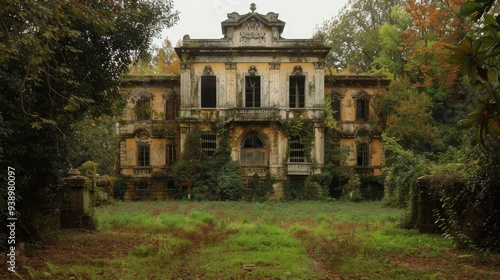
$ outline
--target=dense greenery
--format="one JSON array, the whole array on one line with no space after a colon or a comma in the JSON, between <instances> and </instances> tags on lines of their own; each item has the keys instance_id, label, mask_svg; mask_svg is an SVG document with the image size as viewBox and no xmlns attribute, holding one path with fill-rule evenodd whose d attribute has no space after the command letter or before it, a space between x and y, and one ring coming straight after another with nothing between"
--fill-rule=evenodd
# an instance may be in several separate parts
<instances>
[{"instance_id":1,"label":"dense greenery","mask_svg":"<svg viewBox=\"0 0 500 280\"><path fill-rule=\"evenodd\" d=\"M17 210L19 214L18 240L37 236L33 224L34 213L52 214L60 210L60 196L62 189L58 183L71 163L79 164L89 159L84 154L77 159L71 152L71 143L77 142L79 121L85 118L89 120L106 115L112 115L119 110L118 105L121 98L118 89L119 77L127 71L132 62L146 54L154 36L162 29L173 25L179 16L173 9L172 1L151 0L147 1L75 1L30 1L12 0L1 3L0 12L1 23L0 28L0 96L2 100L0 123L1 169L6 171L8 165L16 169L16 182ZM1 204L2 214L8 208Z\"/></svg>"},{"instance_id":2,"label":"dense greenery","mask_svg":"<svg viewBox=\"0 0 500 280\"><path fill-rule=\"evenodd\" d=\"M394 80L385 94L377 97L373 108L379 117L378 124L385 132L386 166L384 170L386 191L384 199L388 204L415 209L417 180L420 176L433 174L435 189L445 190L450 178L437 174L457 174L457 178L467 181L466 188L460 192L436 192L444 207L436 218L447 220L442 225L442 229L454 238L457 243L463 243L464 237L470 244L490 248L499 248L491 240L498 237L498 206L494 203L498 198L498 181L492 171L498 169L494 160L500 152L495 149L500 131L499 89L500 19L498 1L466 0L436 1L432 0L382 1L351 0L334 19L326 22L317 30L326 38L325 42L333 48L327 61L330 71L383 74ZM454 222L459 216L483 223L484 231L473 221L466 226ZM471 135L461 128L475 128L475 135ZM409 221L414 224L415 211L410 211ZM344 192L349 182L345 179Z\"/></svg>"}]
</instances>

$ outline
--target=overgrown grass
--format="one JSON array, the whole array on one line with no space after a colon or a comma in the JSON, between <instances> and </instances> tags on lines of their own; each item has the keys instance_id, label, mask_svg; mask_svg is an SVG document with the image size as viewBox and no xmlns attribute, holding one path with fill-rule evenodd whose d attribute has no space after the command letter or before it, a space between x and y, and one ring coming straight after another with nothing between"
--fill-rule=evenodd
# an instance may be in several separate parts
<instances>
[{"instance_id":1,"label":"overgrown grass","mask_svg":"<svg viewBox=\"0 0 500 280\"><path fill-rule=\"evenodd\" d=\"M239 202L191 202L163 201L159 202L120 202L96 209L100 229L91 236L73 236L72 242L96 247L100 254L93 254L92 248L86 247L72 256L56 263L48 262L45 267L26 267L24 274L37 278L114 279L282 279L333 279L337 278L374 279L445 279L456 273L468 273L457 268L442 270L431 264L442 256L443 250L449 250L452 246L451 242L438 235L422 234L416 231L400 229L396 226L403 214L401 210L383 207L381 203L305 202L269 202L261 203ZM426 264L412 265L411 259L419 261L426 258ZM474 278L475 273L470 273L469 278Z\"/></svg>"}]
</instances>

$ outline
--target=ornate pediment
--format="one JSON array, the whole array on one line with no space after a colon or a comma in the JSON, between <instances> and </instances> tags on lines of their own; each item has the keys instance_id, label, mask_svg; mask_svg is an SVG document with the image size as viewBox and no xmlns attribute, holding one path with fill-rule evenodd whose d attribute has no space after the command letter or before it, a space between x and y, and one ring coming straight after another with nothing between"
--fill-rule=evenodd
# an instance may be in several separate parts
<instances>
[{"instance_id":1,"label":"ornate pediment","mask_svg":"<svg viewBox=\"0 0 500 280\"><path fill-rule=\"evenodd\" d=\"M236 12L230 13L226 16L229 18L221 23L223 33L225 38L233 41L234 46L243 45L241 46L269 45L281 38L281 34L286 23L278 19L278 14L270 11L266 16L255 12L256 6L252 3L250 8L251 12L241 15Z\"/></svg>"}]
</instances>

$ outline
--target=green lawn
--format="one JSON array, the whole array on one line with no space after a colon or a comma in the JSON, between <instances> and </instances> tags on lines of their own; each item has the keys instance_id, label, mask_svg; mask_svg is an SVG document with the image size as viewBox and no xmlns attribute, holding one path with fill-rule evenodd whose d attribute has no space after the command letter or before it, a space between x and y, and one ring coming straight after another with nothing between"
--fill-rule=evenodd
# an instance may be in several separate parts
<instances>
[{"instance_id":1,"label":"green lawn","mask_svg":"<svg viewBox=\"0 0 500 280\"><path fill-rule=\"evenodd\" d=\"M99 221L98 232L66 231L54 244L38 250L36 254L47 255L25 265L19 274L28 278L83 279L486 279L496 279L499 270L496 256L472 254L455 250L450 241L438 235L421 234L414 230L399 229L397 225L403 214L402 210L383 207L379 202L359 203L329 202L272 202L260 203L238 202L191 202L160 201L156 202L120 202L99 208L95 211Z\"/></svg>"}]
</instances>

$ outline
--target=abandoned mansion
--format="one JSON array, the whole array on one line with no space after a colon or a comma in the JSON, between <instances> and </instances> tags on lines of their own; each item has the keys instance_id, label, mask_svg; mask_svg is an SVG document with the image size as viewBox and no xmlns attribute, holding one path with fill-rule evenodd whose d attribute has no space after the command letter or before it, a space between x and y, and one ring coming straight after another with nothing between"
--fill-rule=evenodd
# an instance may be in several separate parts
<instances>
[{"instance_id":1,"label":"abandoned mansion","mask_svg":"<svg viewBox=\"0 0 500 280\"><path fill-rule=\"evenodd\" d=\"M180 76L127 76L123 78L121 89L127 97L127 105L117 126L119 141L117 172L130 178L124 199L163 199L175 196L176 189L172 175L172 167L190 147L186 143L191 132L196 131L200 138L200 149L208 158L215 153L223 138L228 142L232 160L240 164L244 181L257 174L262 178L268 174L273 180L274 198L281 198L288 180L305 178L322 172L326 164L349 166L359 174L380 175L384 159L384 150L379 131L376 127L377 116L373 110L373 99L385 92L391 81L380 76L358 75L333 75L325 70L325 58L330 50L319 35L309 39L287 39L280 37L286 25L272 11L265 15L257 13L254 4L247 14L229 13L221 25L223 37L219 39L195 39L185 34L181 47L174 48L181 62ZM332 154L347 151L344 156L332 161Z\"/></svg>"}]
</instances>

